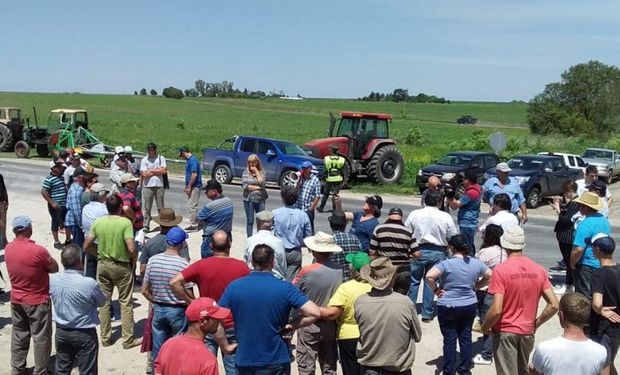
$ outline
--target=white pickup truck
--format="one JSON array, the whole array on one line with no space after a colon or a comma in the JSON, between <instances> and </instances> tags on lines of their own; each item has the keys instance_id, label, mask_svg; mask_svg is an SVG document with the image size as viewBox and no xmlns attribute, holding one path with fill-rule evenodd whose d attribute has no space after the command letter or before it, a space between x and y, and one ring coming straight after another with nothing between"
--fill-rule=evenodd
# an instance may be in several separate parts
<instances>
[{"instance_id":1,"label":"white pickup truck","mask_svg":"<svg viewBox=\"0 0 620 375\"><path fill-rule=\"evenodd\" d=\"M615 150L599 148L588 148L582 155L583 160L589 165L593 165L597 167L599 177L605 179L608 184L618 175L620 175L620 158Z\"/></svg>"},{"instance_id":2,"label":"white pickup truck","mask_svg":"<svg viewBox=\"0 0 620 375\"><path fill-rule=\"evenodd\" d=\"M575 169L579 170L584 173L587 166L586 162L578 155L570 154L566 153L550 152L539 152L538 155L560 156L564 159L564 163L566 164L569 169Z\"/></svg>"}]
</instances>

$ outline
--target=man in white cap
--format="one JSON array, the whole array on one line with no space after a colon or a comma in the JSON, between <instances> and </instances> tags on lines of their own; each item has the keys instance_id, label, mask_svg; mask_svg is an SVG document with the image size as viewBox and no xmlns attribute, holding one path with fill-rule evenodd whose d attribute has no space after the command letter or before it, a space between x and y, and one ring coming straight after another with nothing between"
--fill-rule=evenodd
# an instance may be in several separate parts
<instances>
[{"instance_id":1,"label":"man in white cap","mask_svg":"<svg viewBox=\"0 0 620 375\"><path fill-rule=\"evenodd\" d=\"M524 196L518 180L509 177L509 173L511 169L508 164L503 162L496 165L496 170L497 176L489 178L482 187L482 195L492 207L495 196L500 193L505 193L511 198L511 212L516 215L517 215L520 209L521 215L520 220L522 224L526 223L528 219L527 213L527 209Z\"/></svg>"},{"instance_id":2,"label":"man in white cap","mask_svg":"<svg viewBox=\"0 0 620 375\"><path fill-rule=\"evenodd\" d=\"M133 156L133 148L129 145L124 147L124 152L128 167L130 173L134 174L132 175L137 175L139 171L139 159L135 159Z\"/></svg>"},{"instance_id":3,"label":"man in white cap","mask_svg":"<svg viewBox=\"0 0 620 375\"><path fill-rule=\"evenodd\" d=\"M263 244L269 245L274 251L275 259L275 263L273 268L273 272L275 276L281 279L285 279L287 267L286 252L282 240L273 235L272 231L274 220L274 215L272 211L265 210L256 214L256 219L257 233L253 235L246 240L246 245L244 258L246 263L250 269L253 269L252 262L252 252L256 245Z\"/></svg>"},{"instance_id":4,"label":"man in white cap","mask_svg":"<svg viewBox=\"0 0 620 375\"><path fill-rule=\"evenodd\" d=\"M558 310L558 303L549 280L546 270L523 254L523 250L525 246L525 236L523 230L519 225L507 227L500 240L501 247L508 253L508 259L494 268L488 292L493 295L493 301L483 322L482 330L484 334L489 335L493 334L495 367L498 374L516 375L528 373L528 360L534 344L534 334L536 329L552 317ZM536 317L541 296L547 303L541 314Z\"/></svg>"},{"instance_id":5,"label":"man in white cap","mask_svg":"<svg viewBox=\"0 0 620 375\"><path fill-rule=\"evenodd\" d=\"M329 301L342 282L342 270L340 265L330 260L332 254L342 252L342 248L335 244L334 236L320 231L315 235L304 239L304 243L313 255L315 262L302 268L292 282L313 302L320 307L327 307ZM322 374L336 374L337 366L336 321L330 320L320 320L309 326L301 328L297 331L297 343L296 358L299 375L315 375L316 360L320 363Z\"/></svg>"},{"instance_id":6,"label":"man in white cap","mask_svg":"<svg viewBox=\"0 0 620 375\"><path fill-rule=\"evenodd\" d=\"M48 374L48 366L51 352L52 340L52 313L49 290L49 274L58 272L59 268L57 263L51 256L47 250L30 239L33 233L31 219L26 216L18 216L13 219L12 226L15 239L5 247L5 261L12 288L10 297L11 305L12 334L11 341L11 374L26 374L26 363L31 337L34 343L34 375Z\"/></svg>"},{"instance_id":7,"label":"man in white cap","mask_svg":"<svg viewBox=\"0 0 620 375\"><path fill-rule=\"evenodd\" d=\"M583 293L586 297L591 298L591 283L594 272L601 267L599 261L595 256L592 246L592 238L599 233L610 235L611 231L608 219L603 216L599 211L603 208L603 203L597 194L593 192L586 192L574 200L579 206L579 211L585 218L580 222L575 231L573 242L573 249L571 253L570 266L574 271L573 275L575 292Z\"/></svg>"},{"instance_id":8,"label":"man in white cap","mask_svg":"<svg viewBox=\"0 0 620 375\"><path fill-rule=\"evenodd\" d=\"M110 171L109 178L112 184L111 185L110 190L112 194L118 193L122 188L122 184L121 179L124 174L129 172L128 164L125 157L124 148L121 146L115 146L115 155L110 167Z\"/></svg>"}]
</instances>

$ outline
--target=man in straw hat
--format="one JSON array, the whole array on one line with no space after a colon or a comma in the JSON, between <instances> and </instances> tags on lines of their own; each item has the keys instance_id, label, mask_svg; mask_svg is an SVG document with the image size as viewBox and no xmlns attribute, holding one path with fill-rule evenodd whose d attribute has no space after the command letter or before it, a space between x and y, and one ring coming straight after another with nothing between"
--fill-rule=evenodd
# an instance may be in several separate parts
<instances>
[{"instance_id":1,"label":"man in straw hat","mask_svg":"<svg viewBox=\"0 0 620 375\"><path fill-rule=\"evenodd\" d=\"M341 283L342 277L342 267L329 259L333 253L342 253L342 248L335 244L334 236L320 231L316 235L304 239L305 244L312 254L315 260L313 264L303 267L292 282L319 307L325 307ZM335 321L325 320L319 320L312 325L297 330L297 343L296 358L299 375L315 374L316 359L318 359L323 374L336 374L337 366L336 327Z\"/></svg>"},{"instance_id":2,"label":"man in straw hat","mask_svg":"<svg viewBox=\"0 0 620 375\"><path fill-rule=\"evenodd\" d=\"M385 371L392 372L410 374L415 357L415 342L420 342L422 335L422 331L413 302L407 297L392 290L396 268L387 257L380 257L375 259L368 265L363 267L360 272L362 278L368 282L372 287L371 291L357 298L355 305L355 317L359 326L360 336L357 348L357 358L364 374L379 374Z\"/></svg>"},{"instance_id":3,"label":"man in straw hat","mask_svg":"<svg viewBox=\"0 0 620 375\"><path fill-rule=\"evenodd\" d=\"M487 313L482 327L483 333L489 335L493 334L495 367L498 374L516 375L528 373L528 360L534 344L534 334L536 329L552 317L558 310L558 303L549 280L545 269L524 255L525 237L523 230L519 225L507 227L500 239L501 247L508 253L508 259L494 268L488 292L493 295L492 304ZM547 303L541 314L537 317L539 301L542 296Z\"/></svg>"},{"instance_id":4,"label":"man in straw hat","mask_svg":"<svg viewBox=\"0 0 620 375\"><path fill-rule=\"evenodd\" d=\"M573 249L571 253L570 266L574 271L573 275L575 291L583 294L591 299L591 284L594 271L600 268L600 262L595 256L592 246L592 238L599 233L610 235L611 229L608 220L599 211L603 208L603 204L597 194L593 192L585 192L574 200L579 206L579 213L585 217L580 223L575 231L573 242Z\"/></svg>"}]
</instances>

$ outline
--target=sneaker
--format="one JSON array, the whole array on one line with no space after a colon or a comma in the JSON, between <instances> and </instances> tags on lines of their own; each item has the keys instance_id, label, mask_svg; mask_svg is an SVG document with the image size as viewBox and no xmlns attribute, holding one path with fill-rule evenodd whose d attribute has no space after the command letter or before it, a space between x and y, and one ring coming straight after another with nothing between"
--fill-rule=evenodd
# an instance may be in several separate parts
<instances>
[{"instance_id":1,"label":"sneaker","mask_svg":"<svg viewBox=\"0 0 620 375\"><path fill-rule=\"evenodd\" d=\"M53 245L55 249L59 249L59 250L63 248L63 245L59 242L54 242L54 245Z\"/></svg>"},{"instance_id":2,"label":"sneaker","mask_svg":"<svg viewBox=\"0 0 620 375\"><path fill-rule=\"evenodd\" d=\"M567 286L563 284L563 285L554 286L553 290L554 294L559 295L563 295L567 293Z\"/></svg>"},{"instance_id":3,"label":"sneaker","mask_svg":"<svg viewBox=\"0 0 620 375\"><path fill-rule=\"evenodd\" d=\"M477 354L473 359L473 363L479 365L491 365L492 363L492 359L485 359L481 354Z\"/></svg>"},{"instance_id":4,"label":"sneaker","mask_svg":"<svg viewBox=\"0 0 620 375\"><path fill-rule=\"evenodd\" d=\"M559 264L558 265L550 267L549 268L550 270L555 271L565 271L567 266Z\"/></svg>"},{"instance_id":5,"label":"sneaker","mask_svg":"<svg viewBox=\"0 0 620 375\"><path fill-rule=\"evenodd\" d=\"M127 350L141 345L142 344L142 340L140 339L133 339L130 343L127 344L123 344L123 349Z\"/></svg>"}]
</instances>

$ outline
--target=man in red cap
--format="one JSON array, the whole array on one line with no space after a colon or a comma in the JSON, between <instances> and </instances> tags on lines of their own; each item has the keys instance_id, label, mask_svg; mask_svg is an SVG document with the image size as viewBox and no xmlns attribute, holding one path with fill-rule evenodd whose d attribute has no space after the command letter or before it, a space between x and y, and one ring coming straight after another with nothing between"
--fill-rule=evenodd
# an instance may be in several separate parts
<instances>
[{"instance_id":1,"label":"man in red cap","mask_svg":"<svg viewBox=\"0 0 620 375\"><path fill-rule=\"evenodd\" d=\"M221 320L231 315L229 309L219 307L215 301L209 298L202 297L192 301L184 313L189 321L189 327L186 333L173 337L164 343L155 362L156 375L181 374L218 375L218 367L217 358L207 349L203 343L206 335L215 333Z\"/></svg>"}]
</instances>

